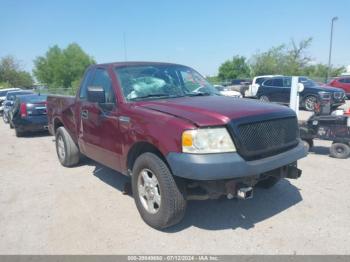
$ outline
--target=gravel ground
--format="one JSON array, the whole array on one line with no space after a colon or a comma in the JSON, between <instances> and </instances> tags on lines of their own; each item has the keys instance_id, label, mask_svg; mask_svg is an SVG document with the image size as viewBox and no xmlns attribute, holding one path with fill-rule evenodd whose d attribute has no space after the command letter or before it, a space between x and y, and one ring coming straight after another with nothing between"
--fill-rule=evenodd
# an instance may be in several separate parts
<instances>
[{"instance_id":1,"label":"gravel ground","mask_svg":"<svg viewBox=\"0 0 350 262\"><path fill-rule=\"evenodd\" d=\"M311 153L298 163L304 173L299 180L283 180L273 188L268 190L256 189L254 198L246 201L230 200L208 201L190 201L185 218L182 223L163 232L152 229L141 220L132 198L121 193L127 178L90 160L86 160L80 166L73 168L64 168L58 163L52 136L42 135L16 138L13 130L1 122L0 127L1 140L0 153L0 254L203 254L350 254L350 159L344 160L329 158L328 153L329 142L317 141ZM303 118L308 115L302 112Z\"/></svg>"}]
</instances>

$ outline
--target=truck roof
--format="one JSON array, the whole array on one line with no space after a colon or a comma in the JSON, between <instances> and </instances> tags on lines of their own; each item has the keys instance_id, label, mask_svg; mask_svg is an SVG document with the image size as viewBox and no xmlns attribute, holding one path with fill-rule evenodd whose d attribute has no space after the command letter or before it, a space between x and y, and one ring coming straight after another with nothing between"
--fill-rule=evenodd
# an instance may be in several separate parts
<instances>
[{"instance_id":1,"label":"truck roof","mask_svg":"<svg viewBox=\"0 0 350 262\"><path fill-rule=\"evenodd\" d=\"M116 62L97 64L93 65L94 67L99 66L108 66L119 67L132 66L136 66L153 65L177 65L184 66L182 65L173 63L165 62L157 62L139 61L130 61L126 62L127 61L123 62Z\"/></svg>"}]
</instances>

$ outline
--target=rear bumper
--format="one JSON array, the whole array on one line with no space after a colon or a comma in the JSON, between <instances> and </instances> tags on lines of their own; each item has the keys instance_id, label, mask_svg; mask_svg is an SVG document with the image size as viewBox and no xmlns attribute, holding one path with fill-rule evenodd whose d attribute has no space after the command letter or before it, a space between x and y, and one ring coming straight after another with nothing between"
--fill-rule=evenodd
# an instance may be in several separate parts
<instances>
[{"instance_id":1,"label":"rear bumper","mask_svg":"<svg viewBox=\"0 0 350 262\"><path fill-rule=\"evenodd\" d=\"M238 178L252 176L264 173L292 163L306 156L307 155L307 151L303 143L301 141L296 147L288 151L262 159L251 161L246 161L237 153L205 154L201 155L181 153L169 153L166 158L175 176L196 180L214 180Z\"/></svg>"},{"instance_id":2,"label":"rear bumper","mask_svg":"<svg viewBox=\"0 0 350 262\"><path fill-rule=\"evenodd\" d=\"M37 117L30 117L23 119L13 119L13 124L17 130L24 132L32 132L43 131L48 130L48 125L47 116L41 116Z\"/></svg>"}]
</instances>

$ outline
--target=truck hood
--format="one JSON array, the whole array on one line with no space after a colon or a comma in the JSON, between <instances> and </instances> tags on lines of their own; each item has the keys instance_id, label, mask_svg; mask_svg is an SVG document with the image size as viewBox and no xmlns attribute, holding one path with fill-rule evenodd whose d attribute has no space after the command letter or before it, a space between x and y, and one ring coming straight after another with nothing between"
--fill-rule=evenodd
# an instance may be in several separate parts
<instances>
[{"instance_id":1,"label":"truck hood","mask_svg":"<svg viewBox=\"0 0 350 262\"><path fill-rule=\"evenodd\" d=\"M343 92L343 90L342 89L329 86L311 86L313 87L309 87L307 88L316 89L320 91L323 91L332 93L337 92Z\"/></svg>"},{"instance_id":2,"label":"truck hood","mask_svg":"<svg viewBox=\"0 0 350 262\"><path fill-rule=\"evenodd\" d=\"M203 97L185 97L170 99L164 99L138 102L138 106L172 115L184 119L193 123L198 126L202 126L225 125L231 120L242 118L249 116L256 116L264 119L264 114L267 118L267 115L276 114L281 114L281 116L295 116L295 113L290 109L286 107L270 103L264 103L256 100L248 99L239 99L221 96L205 96Z\"/></svg>"}]
</instances>

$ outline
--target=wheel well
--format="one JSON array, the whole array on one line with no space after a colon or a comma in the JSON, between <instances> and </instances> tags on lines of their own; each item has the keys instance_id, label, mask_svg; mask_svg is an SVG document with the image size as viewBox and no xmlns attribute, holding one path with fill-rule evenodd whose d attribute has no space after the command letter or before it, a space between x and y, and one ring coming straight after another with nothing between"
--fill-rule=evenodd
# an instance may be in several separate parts
<instances>
[{"instance_id":1,"label":"wheel well","mask_svg":"<svg viewBox=\"0 0 350 262\"><path fill-rule=\"evenodd\" d=\"M128 172L131 171L136 160L141 154L148 152L153 153L163 160L164 162L168 167L170 170L170 168L165 158L158 148L157 148L153 145L147 142L139 142L132 146L128 153L127 160L127 166Z\"/></svg>"},{"instance_id":2,"label":"wheel well","mask_svg":"<svg viewBox=\"0 0 350 262\"><path fill-rule=\"evenodd\" d=\"M54 121L54 134L55 134L57 129L62 126L64 126L62 122L58 119L56 118Z\"/></svg>"}]
</instances>

